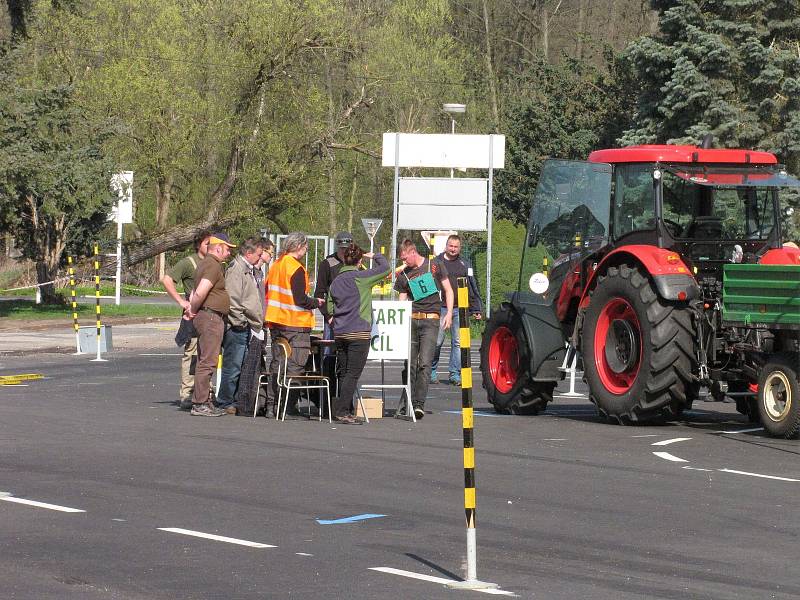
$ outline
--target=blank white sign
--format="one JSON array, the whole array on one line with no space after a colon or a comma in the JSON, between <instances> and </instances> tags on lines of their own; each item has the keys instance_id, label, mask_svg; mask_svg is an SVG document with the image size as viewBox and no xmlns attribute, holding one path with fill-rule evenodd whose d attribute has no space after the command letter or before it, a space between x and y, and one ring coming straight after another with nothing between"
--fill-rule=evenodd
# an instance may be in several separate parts
<instances>
[{"instance_id":1,"label":"blank white sign","mask_svg":"<svg viewBox=\"0 0 800 600\"><path fill-rule=\"evenodd\" d=\"M487 227L487 207L488 179L475 178L400 178L398 200L398 227L404 229L439 229L444 228L468 231L484 231Z\"/></svg>"},{"instance_id":2,"label":"blank white sign","mask_svg":"<svg viewBox=\"0 0 800 600\"><path fill-rule=\"evenodd\" d=\"M117 222L121 221L125 225L133 222L133 196L132 192L133 182L133 172L129 171L124 171L111 176L111 188L120 196L117 202L112 208L108 219Z\"/></svg>"},{"instance_id":3,"label":"blank white sign","mask_svg":"<svg viewBox=\"0 0 800 600\"><path fill-rule=\"evenodd\" d=\"M395 167L395 153L396 137L399 136L399 167L422 167L500 169L504 168L505 142L505 135L431 134L383 133L382 167Z\"/></svg>"}]
</instances>

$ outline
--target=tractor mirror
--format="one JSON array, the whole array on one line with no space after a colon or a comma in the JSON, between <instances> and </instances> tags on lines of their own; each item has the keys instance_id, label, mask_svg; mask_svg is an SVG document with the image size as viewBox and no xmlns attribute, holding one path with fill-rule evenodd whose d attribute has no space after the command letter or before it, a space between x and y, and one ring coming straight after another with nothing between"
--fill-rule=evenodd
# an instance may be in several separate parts
<instances>
[{"instance_id":1,"label":"tractor mirror","mask_svg":"<svg viewBox=\"0 0 800 600\"><path fill-rule=\"evenodd\" d=\"M537 244L539 235L539 228L538 224L534 224L531 228L528 234L528 238L527 243L528 247L533 247Z\"/></svg>"}]
</instances>

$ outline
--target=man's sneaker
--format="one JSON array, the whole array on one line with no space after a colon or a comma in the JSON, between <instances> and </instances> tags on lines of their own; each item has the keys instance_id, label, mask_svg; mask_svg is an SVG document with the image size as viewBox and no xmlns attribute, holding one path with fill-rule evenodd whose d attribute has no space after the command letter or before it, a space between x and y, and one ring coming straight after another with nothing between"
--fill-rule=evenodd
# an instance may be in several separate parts
<instances>
[{"instance_id":1,"label":"man's sneaker","mask_svg":"<svg viewBox=\"0 0 800 600\"><path fill-rule=\"evenodd\" d=\"M237 410L236 406L232 405L228 405L230 406L225 407L224 412L229 415L235 415L237 414Z\"/></svg>"},{"instance_id":2,"label":"man's sneaker","mask_svg":"<svg viewBox=\"0 0 800 600\"><path fill-rule=\"evenodd\" d=\"M190 411L193 407L193 404L190 398L185 400L181 400L179 406L180 410Z\"/></svg>"},{"instance_id":3,"label":"man's sneaker","mask_svg":"<svg viewBox=\"0 0 800 600\"><path fill-rule=\"evenodd\" d=\"M194 416L215 417L222 416L226 414L225 410L215 407L209 403L202 404L197 404L193 405L190 415Z\"/></svg>"},{"instance_id":4,"label":"man's sneaker","mask_svg":"<svg viewBox=\"0 0 800 600\"><path fill-rule=\"evenodd\" d=\"M430 378L430 383L433 384L438 384L439 382L438 376L436 373L432 373L432 374Z\"/></svg>"},{"instance_id":5,"label":"man's sneaker","mask_svg":"<svg viewBox=\"0 0 800 600\"><path fill-rule=\"evenodd\" d=\"M449 380L449 384L455 386L460 387L461 385L461 379L452 377Z\"/></svg>"},{"instance_id":6,"label":"man's sneaker","mask_svg":"<svg viewBox=\"0 0 800 600\"><path fill-rule=\"evenodd\" d=\"M425 413L423 409L419 407L415 407L417 408L414 408L414 415L416 419L418 421L424 418Z\"/></svg>"}]
</instances>

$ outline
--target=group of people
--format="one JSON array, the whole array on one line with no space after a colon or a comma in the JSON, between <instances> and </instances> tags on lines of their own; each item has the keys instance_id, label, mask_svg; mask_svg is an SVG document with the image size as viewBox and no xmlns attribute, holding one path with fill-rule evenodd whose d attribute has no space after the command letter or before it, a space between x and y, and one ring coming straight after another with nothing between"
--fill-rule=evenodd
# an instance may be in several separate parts
<instances>
[{"instance_id":1,"label":"group of people","mask_svg":"<svg viewBox=\"0 0 800 600\"><path fill-rule=\"evenodd\" d=\"M274 244L268 239L249 238L239 244L237 255L225 266L232 250L237 248L225 233L204 231L195 236L195 253L180 260L161 280L168 294L184 311L177 340L184 346L178 404L196 416L218 416L241 413L255 401L268 331L272 353L268 368L270 375L262 415L275 417L279 367L285 360L287 376L305 374L311 351L311 332L315 323L314 310L320 310L324 320L324 338L332 341L333 350L320 366L338 392L331 405L332 417L340 424L360 424L353 413L354 395L369 353L372 327L372 287L391 273L388 261L379 253L367 253L354 243L352 234L340 231L335 238L336 251L319 263L315 292L311 296L308 274L302 261L308 250L308 238L298 231L285 236L280 253L276 258ZM446 251L431 260L420 255L414 242L406 238L399 248L403 265L397 271L395 287L401 300L412 300L411 353L402 377L410 378L411 400L416 419L422 419L429 384L438 382L435 371L446 330L451 327L450 383L460 385L459 322L454 302L457 277L469 277L471 312L479 320L482 310L477 286L468 262L460 256L461 239L455 234L448 239ZM211 379L222 352L222 375L215 398L211 392ZM286 412L297 415L297 395L288 395ZM372 261L368 269L363 263L366 258ZM183 285L183 295L178 291L176 283ZM282 348L287 346L291 349L284 357Z\"/></svg>"}]
</instances>

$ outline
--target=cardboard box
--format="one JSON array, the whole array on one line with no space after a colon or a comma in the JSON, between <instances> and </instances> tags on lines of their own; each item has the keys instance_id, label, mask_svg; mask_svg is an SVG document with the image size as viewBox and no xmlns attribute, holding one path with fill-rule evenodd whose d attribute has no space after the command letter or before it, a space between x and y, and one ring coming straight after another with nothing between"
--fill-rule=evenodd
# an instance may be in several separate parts
<instances>
[{"instance_id":1,"label":"cardboard box","mask_svg":"<svg viewBox=\"0 0 800 600\"><path fill-rule=\"evenodd\" d=\"M377 419L383 417L383 402L381 398L363 397L363 403L366 415L369 419ZM365 417L362 412L360 403L356 400L356 417Z\"/></svg>"}]
</instances>

